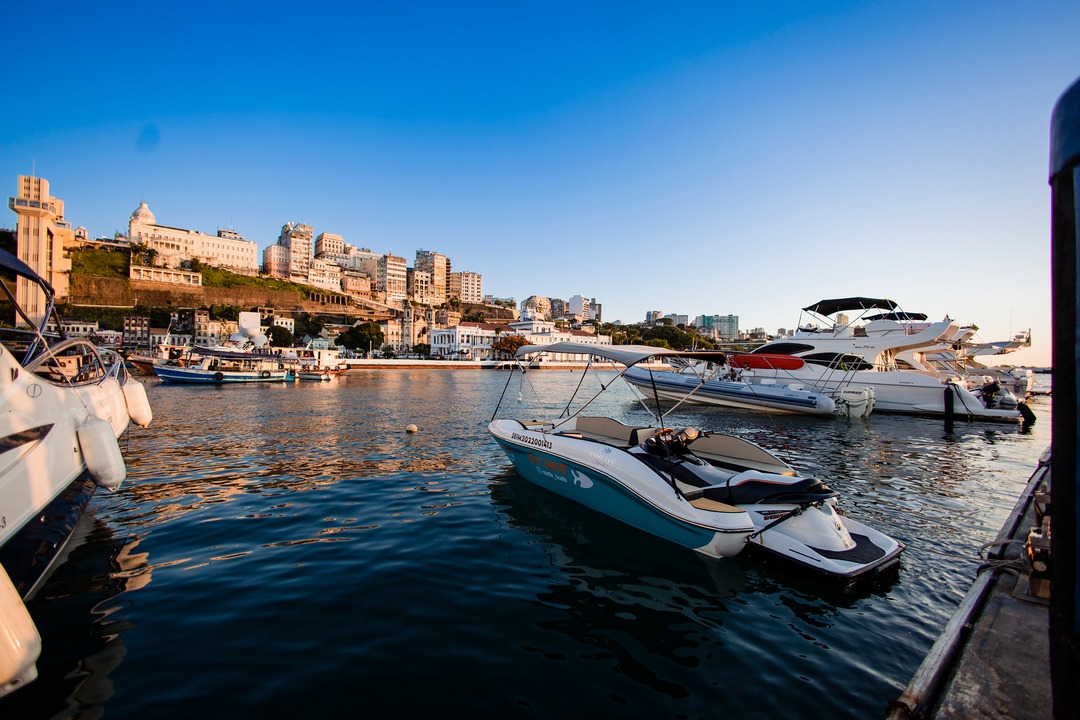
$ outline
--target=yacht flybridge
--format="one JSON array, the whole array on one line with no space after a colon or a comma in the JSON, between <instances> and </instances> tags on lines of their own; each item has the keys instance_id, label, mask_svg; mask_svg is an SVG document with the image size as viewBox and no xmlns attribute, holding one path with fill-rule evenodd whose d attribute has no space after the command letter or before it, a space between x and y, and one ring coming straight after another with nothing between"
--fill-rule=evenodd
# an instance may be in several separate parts
<instances>
[{"instance_id":1,"label":"yacht flybridge","mask_svg":"<svg viewBox=\"0 0 1080 720\"><path fill-rule=\"evenodd\" d=\"M748 548L778 556L795 565L850 583L896 566L903 547L899 542L837 511L837 493L818 479L798 474L790 465L758 445L730 435L706 432L693 427L665 427L666 419L657 395L653 425L627 425L614 418L583 414L598 396L629 369L655 358L715 359L715 353L680 352L641 346L605 346L567 342L544 346L526 346L515 353L522 372L512 372L488 429L522 476L534 483L638 529L713 558L733 557ZM514 378L530 385L529 363L547 353L580 355L590 361L560 416L549 420L499 419L499 412ZM579 394L592 392L584 380L591 375L600 390L585 401L578 400ZM615 378L594 372L600 368L615 371Z\"/></svg>"},{"instance_id":2,"label":"yacht flybridge","mask_svg":"<svg viewBox=\"0 0 1080 720\"><path fill-rule=\"evenodd\" d=\"M963 333L961 326L948 318L928 323L925 314L904 313L893 300L875 298L851 297L824 300L802 309L813 321L800 326L794 335L766 343L750 353L768 355L784 354L802 359L806 363L799 369L765 371L778 380L799 380L818 386L839 388L849 384L872 387L875 395L874 411L939 416L950 410L958 417L991 421L1034 421L1034 413L998 382L978 385L914 368L901 358L954 343Z\"/></svg>"}]
</instances>

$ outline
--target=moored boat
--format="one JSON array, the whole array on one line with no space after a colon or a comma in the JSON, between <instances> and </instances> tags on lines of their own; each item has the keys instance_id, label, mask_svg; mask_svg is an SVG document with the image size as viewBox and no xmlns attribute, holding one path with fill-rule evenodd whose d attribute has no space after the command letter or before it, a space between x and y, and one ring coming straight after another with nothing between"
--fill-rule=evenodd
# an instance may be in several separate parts
<instances>
[{"instance_id":1,"label":"moored boat","mask_svg":"<svg viewBox=\"0 0 1080 720\"><path fill-rule=\"evenodd\" d=\"M824 416L866 417L872 412L874 405L873 389L848 384L837 387L813 386L798 380L785 380L759 374L758 370L775 369L796 370L805 364L802 360L788 356L726 356L719 352L716 361L677 362L677 358L671 362L673 370L658 370L641 366L630 367L624 375L625 380L645 395L679 401L755 410Z\"/></svg>"},{"instance_id":2,"label":"moored boat","mask_svg":"<svg viewBox=\"0 0 1080 720\"><path fill-rule=\"evenodd\" d=\"M650 534L713 558L731 557L751 546L803 568L849 583L894 568L904 547L897 541L837 511L837 494L816 478L802 476L783 460L757 445L730 435L665 427L664 413L658 405L653 425L627 425L614 418L589 416L582 414L613 381L604 378L597 393L572 411L577 394L592 392L579 382L563 412L553 420L528 420L498 417L506 389L488 428L523 478ZM585 375L594 370L592 358L600 359L621 378L627 370L654 358L711 359L706 353L670 351L640 346L600 346L575 343L558 343L546 346L525 346L514 355L524 369L540 353L574 353L590 359ZM515 376L527 382L530 374L514 372L508 378L507 387Z\"/></svg>"},{"instance_id":3,"label":"moored boat","mask_svg":"<svg viewBox=\"0 0 1080 720\"><path fill-rule=\"evenodd\" d=\"M0 416L0 540L0 696L17 689L36 676L35 664L41 648L37 632L21 604L44 582L96 488L117 489L127 475L118 439L132 421L145 426L152 421L152 412L143 386L128 375L123 359L115 353L99 349L86 339L51 336L46 333L46 323L54 313L54 294L51 286L22 261L0 250L0 269L31 291L45 294L44 316L30 317L6 282L0 284L15 309L15 322L26 326L0 328L0 402L4 411Z\"/></svg>"},{"instance_id":4,"label":"moored boat","mask_svg":"<svg viewBox=\"0 0 1080 720\"><path fill-rule=\"evenodd\" d=\"M278 357L256 353L196 347L189 349L178 364L154 365L154 374L164 382L192 384L220 384L274 382L284 382L293 380L293 373Z\"/></svg>"},{"instance_id":5,"label":"moored boat","mask_svg":"<svg viewBox=\"0 0 1080 720\"><path fill-rule=\"evenodd\" d=\"M806 363L799 369L758 370L758 374L787 382L804 382L815 387L838 389L848 385L872 387L875 395L874 411L942 417L951 411L957 417L971 420L1001 422L1034 421L1034 413L1003 387L990 385L971 387L950 377L940 377L903 368L897 363L897 358L909 353L937 347L961 334L962 328L949 318L935 322L925 322L926 315L904 313L894 301L877 298L852 297L822 300L803 309L815 322L807 324L799 322L799 329L794 335L771 341L752 351L751 355L791 355ZM858 313L854 319L848 319L847 313Z\"/></svg>"}]
</instances>

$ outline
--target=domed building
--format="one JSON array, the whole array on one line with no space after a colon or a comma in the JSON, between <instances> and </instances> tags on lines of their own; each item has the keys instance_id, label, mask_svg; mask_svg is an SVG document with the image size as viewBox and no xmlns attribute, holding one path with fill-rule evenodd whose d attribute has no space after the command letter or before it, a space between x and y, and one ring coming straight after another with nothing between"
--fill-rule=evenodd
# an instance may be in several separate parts
<instances>
[{"instance_id":1,"label":"domed building","mask_svg":"<svg viewBox=\"0 0 1080 720\"><path fill-rule=\"evenodd\" d=\"M219 229L216 235L209 235L196 231L159 225L145 200L130 216L128 237L132 244L142 243L157 253L157 262L167 268L177 268L185 261L195 260L208 265L222 267L241 274L256 275L259 269L257 243L245 239L235 231Z\"/></svg>"}]
</instances>

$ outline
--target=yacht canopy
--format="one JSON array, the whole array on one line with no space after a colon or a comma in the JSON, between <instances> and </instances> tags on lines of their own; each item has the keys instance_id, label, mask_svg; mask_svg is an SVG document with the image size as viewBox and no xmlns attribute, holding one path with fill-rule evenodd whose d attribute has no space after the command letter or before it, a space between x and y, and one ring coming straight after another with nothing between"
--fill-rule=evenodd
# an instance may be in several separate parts
<instances>
[{"instance_id":1,"label":"yacht canopy","mask_svg":"<svg viewBox=\"0 0 1080 720\"><path fill-rule=\"evenodd\" d=\"M680 357L722 363L726 361L726 354L719 351L679 351L640 345L600 345L572 342L561 342L548 345L529 345L521 347L514 355L518 359L541 353L555 353L594 356L613 361L629 367L652 358Z\"/></svg>"},{"instance_id":2,"label":"yacht canopy","mask_svg":"<svg viewBox=\"0 0 1080 720\"><path fill-rule=\"evenodd\" d=\"M829 299L823 300L802 309L824 316L828 316L838 312L856 310L879 309L889 311L895 311L900 308L895 302L888 299L882 299L859 297L849 297L851 298Z\"/></svg>"},{"instance_id":3,"label":"yacht canopy","mask_svg":"<svg viewBox=\"0 0 1080 720\"><path fill-rule=\"evenodd\" d=\"M867 322L878 320L911 321L924 321L928 319L927 315L922 313L890 312L863 318Z\"/></svg>"},{"instance_id":4,"label":"yacht canopy","mask_svg":"<svg viewBox=\"0 0 1080 720\"><path fill-rule=\"evenodd\" d=\"M7 270L27 279L42 287L51 296L56 295L51 285L37 274L34 270L16 256L5 250L0 249L0 269Z\"/></svg>"},{"instance_id":5,"label":"yacht canopy","mask_svg":"<svg viewBox=\"0 0 1080 720\"><path fill-rule=\"evenodd\" d=\"M199 346L193 346L189 348L190 355L196 355L236 360L250 359L251 360L267 360L271 361L281 359L276 356L262 354L258 354L237 349L203 347Z\"/></svg>"}]
</instances>

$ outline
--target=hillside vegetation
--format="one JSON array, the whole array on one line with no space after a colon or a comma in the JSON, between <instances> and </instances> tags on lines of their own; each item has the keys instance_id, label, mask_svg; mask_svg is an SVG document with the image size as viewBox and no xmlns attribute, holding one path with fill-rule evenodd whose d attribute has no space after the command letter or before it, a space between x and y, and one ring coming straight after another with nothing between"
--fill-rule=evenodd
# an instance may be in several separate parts
<instances>
[{"instance_id":1,"label":"hillside vegetation","mask_svg":"<svg viewBox=\"0 0 1080 720\"><path fill-rule=\"evenodd\" d=\"M235 287L250 287L274 291L295 292L307 299L315 292L325 295L328 291L321 291L311 287L275 278L255 277L233 273L225 269L209 266L193 261L191 271L202 273L202 282L204 287L226 288ZM69 256L72 262L72 274L82 274L113 278L129 279L130 270L130 252L95 248L84 248L70 251Z\"/></svg>"}]
</instances>

